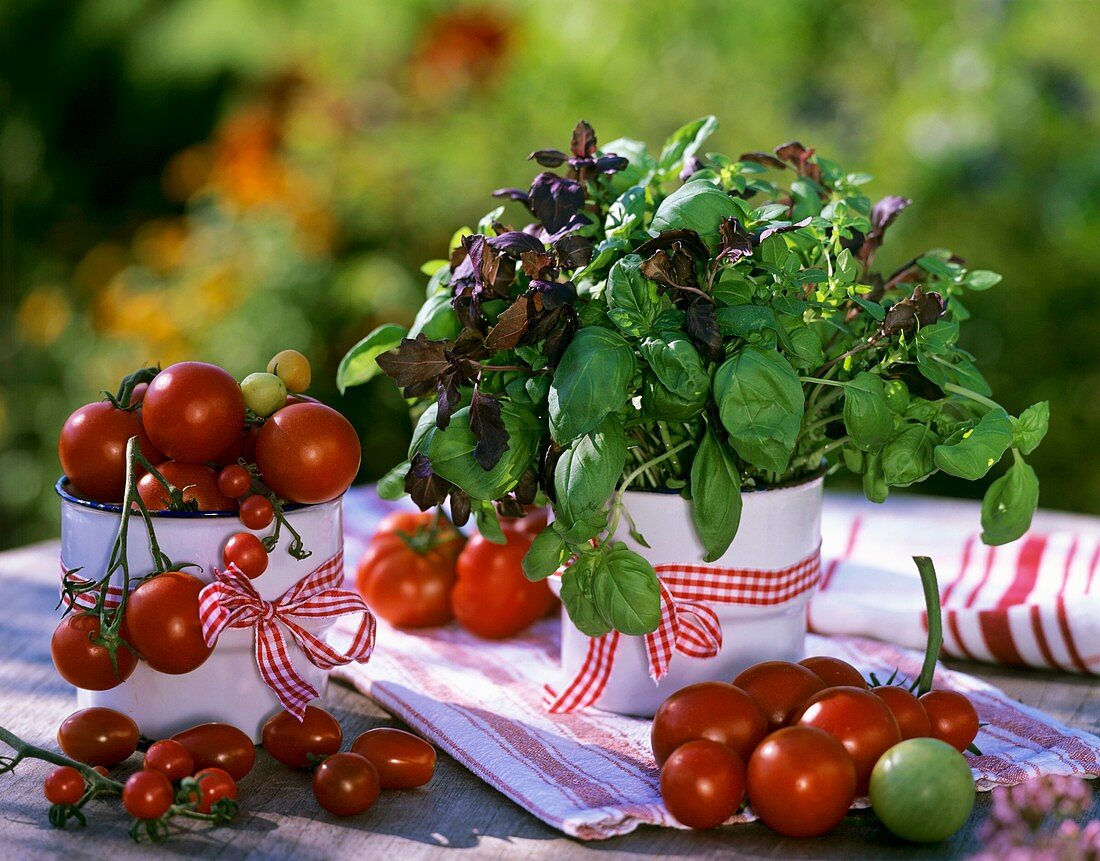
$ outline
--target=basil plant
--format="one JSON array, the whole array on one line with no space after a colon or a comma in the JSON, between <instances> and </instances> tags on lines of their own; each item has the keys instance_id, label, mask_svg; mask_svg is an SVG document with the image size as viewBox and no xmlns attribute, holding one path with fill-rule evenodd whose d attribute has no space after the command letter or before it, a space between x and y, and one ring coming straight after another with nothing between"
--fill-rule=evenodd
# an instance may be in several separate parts
<instances>
[{"instance_id":1,"label":"basil plant","mask_svg":"<svg viewBox=\"0 0 1100 861\"><path fill-rule=\"evenodd\" d=\"M1048 406L1039 402L1015 418L995 401L971 354L958 345L967 292L991 289L1001 276L968 268L947 250L930 250L890 272L875 269L876 256L888 229L911 201L893 195L873 203L863 190L871 177L851 172L797 143L731 157L701 149L718 124L711 116L683 126L656 152L626 137L599 147L591 125L578 123L568 150L540 149L529 157L542 168L529 187L495 191L506 202L452 240L449 259L428 263L427 297L410 329L384 324L351 349L339 367L341 390L385 372L419 412L407 459L382 479L378 491L388 499L408 493L421 509L446 504L458 526L473 517L483 535L503 542L498 516L518 516L533 502L553 506L552 524L538 535L523 564L528 578L543 579L571 560L562 578L562 598L576 627L594 637L615 629L634 636L654 630L659 620L659 587L651 564L615 537L623 525L643 544L622 501L626 488L675 491L691 502L694 524L708 561L720 558L737 533L744 491L796 483L842 467L861 476L867 498L882 503L892 487L912 486L939 471L977 481L1007 455L1008 470L989 485L982 507L983 540L993 545L1013 541L1027 530L1038 499L1038 478L1025 460L1047 429Z\"/></svg>"}]
</instances>

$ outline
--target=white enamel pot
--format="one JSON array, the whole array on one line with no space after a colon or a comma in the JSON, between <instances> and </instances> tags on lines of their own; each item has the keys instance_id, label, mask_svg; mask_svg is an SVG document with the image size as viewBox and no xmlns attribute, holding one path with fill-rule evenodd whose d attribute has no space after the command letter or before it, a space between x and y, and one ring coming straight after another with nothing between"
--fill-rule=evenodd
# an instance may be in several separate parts
<instances>
[{"instance_id":1,"label":"white enamel pot","mask_svg":"<svg viewBox=\"0 0 1100 861\"><path fill-rule=\"evenodd\" d=\"M78 707L103 706L131 715L145 736L158 739L206 721L234 724L258 742L264 721L282 708L275 695L263 681L256 664L253 629L225 629L210 657L191 673L172 675L157 672L141 661L128 680L108 691L77 690ZM285 550L290 537L285 529L264 573L252 582L263 600L274 600L341 550L343 540L340 498L320 505L287 506L286 517L313 555L301 561L294 558ZM152 512L154 527L160 548L174 563L198 565L182 569L207 582L213 581L214 567L223 568L221 553L226 540L236 532L247 531L235 512ZM121 506L96 503L73 496L64 477L56 486L61 500L61 563L69 569L80 567L80 577L97 580L104 574L119 525ZM129 524L127 555L132 576L141 576L154 569L145 525L136 513ZM284 637L294 668L323 696L327 682L327 672L313 665L290 635ZM328 621L301 625L320 637L332 625ZM112 582L120 582L121 571Z\"/></svg>"},{"instance_id":2,"label":"white enamel pot","mask_svg":"<svg viewBox=\"0 0 1100 861\"><path fill-rule=\"evenodd\" d=\"M716 657L703 659L674 653L667 673L657 684L650 677L644 638L621 636L609 679L595 706L615 713L651 717L667 696L688 685L707 680L731 681L742 669L765 660L799 660L802 656L806 627L806 607L816 587L778 604L763 606L712 604L722 628L722 647ZM743 509L738 533L723 557L709 564L720 568L778 572L806 559L819 549L823 483L820 477L798 485L743 493ZM668 564L703 564L705 552L693 528L690 503L676 493L626 492L624 503L649 548L639 545L630 535L624 517L615 536L656 566ZM589 639L577 629L562 610L562 685L576 677L587 654ZM552 578L552 587L560 592L560 582Z\"/></svg>"}]
</instances>

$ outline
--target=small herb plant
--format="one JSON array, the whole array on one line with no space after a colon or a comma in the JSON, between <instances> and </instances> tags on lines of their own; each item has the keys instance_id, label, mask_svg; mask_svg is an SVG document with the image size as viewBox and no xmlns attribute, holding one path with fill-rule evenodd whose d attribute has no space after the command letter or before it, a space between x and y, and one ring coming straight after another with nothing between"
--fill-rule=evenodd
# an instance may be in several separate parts
<instances>
[{"instance_id":1,"label":"small herb plant","mask_svg":"<svg viewBox=\"0 0 1100 861\"><path fill-rule=\"evenodd\" d=\"M485 535L500 537L497 515L517 516L527 504L548 499L555 516L523 562L528 577L544 578L572 559L562 579L562 598L575 625L591 637L614 629L635 635L652 631L659 622L659 587L651 564L614 537L623 521L641 544L622 499L626 488L676 490L692 503L694 523L709 562L720 558L736 535L744 491L795 483L842 467L861 476L867 498L882 503L891 488L913 485L938 471L977 481L1010 450L1011 466L988 489L982 507L983 540L993 545L1015 540L1027 530L1038 499L1038 478L1024 459L1046 434L1049 407L1039 402L1014 418L995 402L971 355L957 344L966 292L991 289L1002 277L987 270L970 270L947 250L929 250L889 273L873 266L887 230L911 201L891 195L873 204L862 189L872 178L848 171L797 142L732 158L700 149L718 123L710 116L682 127L654 154L635 140L619 139L600 149L591 125L578 123L568 151L538 150L529 157L543 168L528 189L502 189L494 195L515 202L454 235L450 259L426 263L427 297L411 328L383 325L350 350L338 370L341 389L365 382L381 371L391 376L420 412L406 461L383 478L378 489L387 499L409 493L422 510L448 502L452 519L461 526L473 515Z\"/></svg>"}]
</instances>

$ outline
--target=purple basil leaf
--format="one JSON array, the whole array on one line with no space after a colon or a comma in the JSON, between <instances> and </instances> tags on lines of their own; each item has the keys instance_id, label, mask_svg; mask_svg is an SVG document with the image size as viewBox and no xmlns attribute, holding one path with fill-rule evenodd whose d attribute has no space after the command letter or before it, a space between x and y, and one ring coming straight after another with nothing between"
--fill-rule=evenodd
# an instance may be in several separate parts
<instances>
[{"instance_id":1,"label":"purple basil leaf","mask_svg":"<svg viewBox=\"0 0 1100 861\"><path fill-rule=\"evenodd\" d=\"M571 153L578 158L587 158L592 156L596 149L597 141L595 132L591 125L582 119L574 129L571 141Z\"/></svg>"},{"instance_id":2,"label":"purple basil leaf","mask_svg":"<svg viewBox=\"0 0 1100 861\"><path fill-rule=\"evenodd\" d=\"M453 487L449 481L435 474L428 457L421 453L416 453L411 460L410 468L405 478L405 489L420 509L424 511L442 504Z\"/></svg>"},{"instance_id":3,"label":"purple basil leaf","mask_svg":"<svg viewBox=\"0 0 1100 861\"><path fill-rule=\"evenodd\" d=\"M717 258L734 263L752 253L752 239L739 220L734 217L726 217L719 226L720 242Z\"/></svg>"},{"instance_id":4,"label":"purple basil leaf","mask_svg":"<svg viewBox=\"0 0 1100 861\"><path fill-rule=\"evenodd\" d=\"M554 268L554 259L550 254L543 251L539 252L529 251L520 255L522 272L533 280L542 279L545 273L551 272Z\"/></svg>"},{"instance_id":5,"label":"purple basil leaf","mask_svg":"<svg viewBox=\"0 0 1100 861\"><path fill-rule=\"evenodd\" d=\"M719 361L724 357L723 342L716 318L713 303L700 297L687 308L685 319L685 330L700 352L710 361Z\"/></svg>"},{"instance_id":6,"label":"purple basil leaf","mask_svg":"<svg viewBox=\"0 0 1100 861\"><path fill-rule=\"evenodd\" d=\"M534 293L535 306L537 310L552 310L574 302L578 298L575 286L571 281L559 282L550 282L538 280L531 282L530 288Z\"/></svg>"},{"instance_id":7,"label":"purple basil leaf","mask_svg":"<svg viewBox=\"0 0 1100 861\"><path fill-rule=\"evenodd\" d=\"M871 230L859 250L858 256L864 262L865 267L870 265L878 248L882 245L887 228L894 222L899 214L912 203L909 199L895 195L891 195L884 198L874 205L871 217Z\"/></svg>"},{"instance_id":8,"label":"purple basil leaf","mask_svg":"<svg viewBox=\"0 0 1100 861\"><path fill-rule=\"evenodd\" d=\"M640 271L644 277L666 287L674 288L695 287L697 282L695 258L684 250L680 243L674 243L670 249L657 251L642 263Z\"/></svg>"},{"instance_id":9,"label":"purple basil leaf","mask_svg":"<svg viewBox=\"0 0 1100 861\"><path fill-rule=\"evenodd\" d=\"M509 495L494 501L497 512L500 517L514 519L523 517L527 513L523 507L514 496Z\"/></svg>"},{"instance_id":10,"label":"purple basil leaf","mask_svg":"<svg viewBox=\"0 0 1100 861\"><path fill-rule=\"evenodd\" d=\"M545 233L546 241L552 243L556 242L572 233L585 227L591 223L591 222L584 212L578 211L572 215L566 223L556 231Z\"/></svg>"},{"instance_id":11,"label":"purple basil leaf","mask_svg":"<svg viewBox=\"0 0 1100 861\"><path fill-rule=\"evenodd\" d=\"M497 398L475 390L470 407L470 427L477 441L472 456L482 468L487 471L495 467L509 447L508 442L509 437L501 415L501 401Z\"/></svg>"},{"instance_id":12,"label":"purple basil leaf","mask_svg":"<svg viewBox=\"0 0 1100 861\"><path fill-rule=\"evenodd\" d=\"M538 461L538 475L539 483L552 502L557 502L554 478L557 464L566 449L559 445L547 435L540 449Z\"/></svg>"},{"instance_id":13,"label":"purple basil leaf","mask_svg":"<svg viewBox=\"0 0 1100 861\"><path fill-rule=\"evenodd\" d=\"M586 266L592 258L594 250L592 242L587 238L575 235L570 235L556 241L553 246L560 267L564 269L576 269Z\"/></svg>"},{"instance_id":14,"label":"purple basil leaf","mask_svg":"<svg viewBox=\"0 0 1100 861\"><path fill-rule=\"evenodd\" d=\"M635 249L634 253L644 258L648 257L658 250L671 248L675 245L679 245L681 249L689 252L699 260L707 260L710 256L709 250L697 232L690 229L673 229L661 232L658 236L647 241Z\"/></svg>"},{"instance_id":15,"label":"purple basil leaf","mask_svg":"<svg viewBox=\"0 0 1100 861\"><path fill-rule=\"evenodd\" d=\"M769 153L759 152L748 152L740 155L739 160L743 162L752 162L776 169L787 169L787 164Z\"/></svg>"},{"instance_id":16,"label":"purple basil leaf","mask_svg":"<svg viewBox=\"0 0 1100 861\"><path fill-rule=\"evenodd\" d=\"M461 395L459 388L459 381L456 373L452 372L441 375L437 383L437 404L436 425L439 430L446 430L453 412L460 407Z\"/></svg>"},{"instance_id":17,"label":"purple basil leaf","mask_svg":"<svg viewBox=\"0 0 1100 861\"><path fill-rule=\"evenodd\" d=\"M450 506L451 519L454 525L460 528L466 525L469 520L471 512L471 504L470 497L463 491L456 487L451 490L449 508Z\"/></svg>"},{"instance_id":18,"label":"purple basil leaf","mask_svg":"<svg viewBox=\"0 0 1100 861\"><path fill-rule=\"evenodd\" d=\"M761 243L771 236L794 231L809 226L813 219L809 216L798 222L786 224L777 224L767 228L760 232L754 239L757 244Z\"/></svg>"},{"instance_id":19,"label":"purple basil leaf","mask_svg":"<svg viewBox=\"0 0 1100 861\"><path fill-rule=\"evenodd\" d=\"M561 177L544 171L536 177L532 184L530 192L530 208L547 233L553 235L572 223L584 205L585 193L580 184L573 180Z\"/></svg>"},{"instance_id":20,"label":"purple basil leaf","mask_svg":"<svg viewBox=\"0 0 1100 861\"><path fill-rule=\"evenodd\" d=\"M578 328L579 324L575 310L570 306L564 306L551 314L560 314L565 322L547 335L543 341L542 352L550 365L556 367Z\"/></svg>"},{"instance_id":21,"label":"purple basil leaf","mask_svg":"<svg viewBox=\"0 0 1100 861\"><path fill-rule=\"evenodd\" d=\"M612 174L626 169L629 165L629 160L625 157L612 153L608 153L595 160L595 168L597 172L605 174Z\"/></svg>"},{"instance_id":22,"label":"purple basil leaf","mask_svg":"<svg viewBox=\"0 0 1100 861\"><path fill-rule=\"evenodd\" d=\"M545 245L536 237L520 231L508 231L497 236L491 237L487 240L489 245L494 249L519 258L526 252L545 252Z\"/></svg>"},{"instance_id":23,"label":"purple basil leaf","mask_svg":"<svg viewBox=\"0 0 1100 861\"><path fill-rule=\"evenodd\" d=\"M534 151L528 156L528 160L533 160L543 167L552 168L560 167L568 158L568 154L556 149L544 149Z\"/></svg>"},{"instance_id":24,"label":"purple basil leaf","mask_svg":"<svg viewBox=\"0 0 1100 861\"><path fill-rule=\"evenodd\" d=\"M558 327L563 317L565 307L548 310L539 308L540 300L539 293L532 296L535 310L532 316L529 328L523 340L522 344L534 344L550 337ZM546 349L544 344L544 353L549 355Z\"/></svg>"},{"instance_id":25,"label":"purple basil leaf","mask_svg":"<svg viewBox=\"0 0 1100 861\"><path fill-rule=\"evenodd\" d=\"M505 198L522 204L530 209L530 203L528 193L518 188L501 188L492 192L492 197L497 198Z\"/></svg>"},{"instance_id":26,"label":"purple basil leaf","mask_svg":"<svg viewBox=\"0 0 1100 861\"><path fill-rule=\"evenodd\" d=\"M890 365L884 376L887 380L900 380L905 383L910 393L924 399L934 401L944 397L944 391L925 377L921 372L918 365L914 363L897 363Z\"/></svg>"},{"instance_id":27,"label":"purple basil leaf","mask_svg":"<svg viewBox=\"0 0 1100 861\"><path fill-rule=\"evenodd\" d=\"M379 356L377 360L378 366L402 388L418 383L434 379L447 370L450 365L446 350L449 345L447 341L431 341L422 333L415 339L403 339L398 347Z\"/></svg>"},{"instance_id":28,"label":"purple basil leaf","mask_svg":"<svg viewBox=\"0 0 1100 861\"><path fill-rule=\"evenodd\" d=\"M488 293L503 296L508 296L508 287L514 279L515 272L513 262L508 258L502 257L486 238L480 234L473 234L463 237L462 244L467 249L468 257L473 267L475 282Z\"/></svg>"},{"instance_id":29,"label":"purple basil leaf","mask_svg":"<svg viewBox=\"0 0 1100 861\"><path fill-rule=\"evenodd\" d=\"M536 474L534 470L528 469L520 478L512 492L518 502L522 505L532 505L537 495L538 487L538 482Z\"/></svg>"},{"instance_id":30,"label":"purple basil leaf","mask_svg":"<svg viewBox=\"0 0 1100 861\"><path fill-rule=\"evenodd\" d=\"M523 295L499 315L496 323L489 333L485 340L485 346L492 351L510 350L519 344L523 336L527 333L531 318L535 311L534 303L529 296Z\"/></svg>"},{"instance_id":31,"label":"purple basil leaf","mask_svg":"<svg viewBox=\"0 0 1100 861\"><path fill-rule=\"evenodd\" d=\"M922 326L932 325L942 317L946 309L946 302L940 294L935 292L924 293L922 286L917 285L911 296L896 303L887 311L880 327L880 335L887 336L903 332L910 332L916 329L918 323Z\"/></svg>"}]
</instances>

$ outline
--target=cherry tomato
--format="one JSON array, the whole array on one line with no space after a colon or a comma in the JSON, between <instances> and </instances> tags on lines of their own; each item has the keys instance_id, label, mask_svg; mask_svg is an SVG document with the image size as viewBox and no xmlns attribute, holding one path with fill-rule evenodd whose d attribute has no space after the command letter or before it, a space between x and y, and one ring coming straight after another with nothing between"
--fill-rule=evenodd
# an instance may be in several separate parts
<instances>
[{"instance_id":1,"label":"cherry tomato","mask_svg":"<svg viewBox=\"0 0 1100 861\"><path fill-rule=\"evenodd\" d=\"M246 734L234 726L217 723L201 724L176 734L171 738L184 746L192 755L195 768L200 770L213 767L223 769L235 780L240 780L251 770L255 761L255 746Z\"/></svg>"},{"instance_id":2,"label":"cherry tomato","mask_svg":"<svg viewBox=\"0 0 1100 861\"><path fill-rule=\"evenodd\" d=\"M378 775L373 765L364 757L356 753L345 752L331 755L315 770L313 777L313 792L321 807L335 816L352 816L367 810L377 799L380 789Z\"/></svg>"},{"instance_id":3,"label":"cherry tomato","mask_svg":"<svg viewBox=\"0 0 1100 861\"><path fill-rule=\"evenodd\" d=\"M217 482L219 491L228 498L236 499L248 493L251 488L252 480L251 476L247 470L238 464L234 463L223 468L218 475Z\"/></svg>"},{"instance_id":4,"label":"cherry tomato","mask_svg":"<svg viewBox=\"0 0 1100 861\"><path fill-rule=\"evenodd\" d=\"M870 689L872 693L881 699L889 709L897 722L903 740L930 736L930 725L927 714L915 695L903 687L897 686L877 686Z\"/></svg>"},{"instance_id":5,"label":"cherry tomato","mask_svg":"<svg viewBox=\"0 0 1100 861\"><path fill-rule=\"evenodd\" d=\"M965 695L954 691L940 690L933 690L920 697L919 702L927 714L930 726L930 735L949 744L957 750L964 751L975 739L979 729L979 718L973 705Z\"/></svg>"},{"instance_id":6,"label":"cherry tomato","mask_svg":"<svg viewBox=\"0 0 1100 861\"><path fill-rule=\"evenodd\" d=\"M430 743L408 732L394 728L376 728L363 733L356 738L351 747L351 751L364 757L376 768L381 789L408 789L422 786L433 778L436 761L436 750Z\"/></svg>"},{"instance_id":7,"label":"cherry tomato","mask_svg":"<svg viewBox=\"0 0 1100 861\"><path fill-rule=\"evenodd\" d=\"M840 686L825 689L808 700L797 717L798 724L817 728L834 735L844 746L856 766L857 782L857 794L866 794L871 772L880 756L888 749L902 740L898 725L889 709L881 699L860 688Z\"/></svg>"},{"instance_id":8,"label":"cherry tomato","mask_svg":"<svg viewBox=\"0 0 1100 861\"><path fill-rule=\"evenodd\" d=\"M238 796L236 783L231 775L221 768L209 767L201 770L194 776L199 788L199 795L197 807L200 813L210 813L216 803L224 798L236 800Z\"/></svg>"},{"instance_id":9,"label":"cherry tomato","mask_svg":"<svg viewBox=\"0 0 1100 861\"><path fill-rule=\"evenodd\" d=\"M295 393L300 393L308 390L311 380L311 370L309 361L301 352L291 349L278 352L269 362L266 369L268 373L277 375L284 383L288 391Z\"/></svg>"},{"instance_id":10,"label":"cherry tomato","mask_svg":"<svg viewBox=\"0 0 1100 861\"><path fill-rule=\"evenodd\" d=\"M173 782L178 781L193 774L195 770L194 760L190 752L180 743L171 739L164 739L155 742L147 749L144 759L144 768L161 772Z\"/></svg>"},{"instance_id":11,"label":"cherry tomato","mask_svg":"<svg viewBox=\"0 0 1100 861\"><path fill-rule=\"evenodd\" d=\"M142 770L131 775L125 784L122 793L122 802L127 811L137 819L145 820L161 818L173 804L174 794L172 784L166 776L159 771Z\"/></svg>"},{"instance_id":12,"label":"cherry tomato","mask_svg":"<svg viewBox=\"0 0 1100 861\"><path fill-rule=\"evenodd\" d=\"M167 481L183 492L183 500L189 502L194 501L199 511L231 511L236 509L236 502L219 491L218 476L210 467L200 464L168 461L157 465L157 469ZM138 492L147 508L152 511L168 510L170 500L167 491L152 473L146 473L138 482Z\"/></svg>"},{"instance_id":13,"label":"cherry tomato","mask_svg":"<svg viewBox=\"0 0 1100 861\"><path fill-rule=\"evenodd\" d=\"M57 672L69 683L86 690L107 690L118 686L132 674L137 664L137 657L124 645L120 645L115 651L115 664L112 663L108 648L95 642L100 637L101 625L98 616L76 610L58 624L51 638L51 654Z\"/></svg>"},{"instance_id":14,"label":"cherry tomato","mask_svg":"<svg viewBox=\"0 0 1100 861\"><path fill-rule=\"evenodd\" d=\"M969 817L975 802L974 778L964 757L947 743L933 738L918 738L901 742L886 752L875 766L870 783L870 796L874 812L887 828L902 839L918 842L936 842L946 839L960 829Z\"/></svg>"},{"instance_id":15,"label":"cherry tomato","mask_svg":"<svg viewBox=\"0 0 1100 861\"><path fill-rule=\"evenodd\" d=\"M825 683L812 671L798 664L782 661L767 661L752 666L742 672L734 679L733 684L748 693L762 708L773 730L791 723L796 713L807 699L825 688Z\"/></svg>"},{"instance_id":16,"label":"cherry tomato","mask_svg":"<svg viewBox=\"0 0 1100 861\"><path fill-rule=\"evenodd\" d=\"M343 738L342 730L337 720L324 709L308 705L302 722L287 711L282 711L267 719L262 730L262 744L269 754L278 761L293 768L308 768L314 764L309 756L326 757L339 751Z\"/></svg>"},{"instance_id":17,"label":"cherry tomato","mask_svg":"<svg viewBox=\"0 0 1100 861\"><path fill-rule=\"evenodd\" d=\"M247 376L241 383L241 391L244 398L246 407L258 416L267 417L285 405L287 394L287 388L284 382L275 374L265 373L254 373Z\"/></svg>"},{"instance_id":18,"label":"cherry tomato","mask_svg":"<svg viewBox=\"0 0 1100 861\"><path fill-rule=\"evenodd\" d=\"M660 792L669 812L682 824L695 829L709 829L722 824L738 810L745 797L745 767L740 757L726 745L706 739L699 739L682 744L670 755L662 768L660 776Z\"/></svg>"},{"instance_id":19,"label":"cherry tomato","mask_svg":"<svg viewBox=\"0 0 1100 861\"><path fill-rule=\"evenodd\" d=\"M311 504L329 501L343 494L354 480L359 468L361 451L357 434L349 422L338 412L322 404L302 403L285 407L270 417L259 432L256 448L256 461L265 483L279 496L295 502Z\"/></svg>"},{"instance_id":20,"label":"cherry tomato","mask_svg":"<svg viewBox=\"0 0 1100 861\"><path fill-rule=\"evenodd\" d=\"M745 762L768 731L768 720L755 700L739 688L723 682L704 682L685 687L669 696L656 712L651 731L651 744L657 764L662 765L672 752L686 742L698 739L707 739L727 745Z\"/></svg>"},{"instance_id":21,"label":"cherry tomato","mask_svg":"<svg viewBox=\"0 0 1100 861\"><path fill-rule=\"evenodd\" d=\"M109 776L109 772L107 768L98 764L97 766L93 766L94 771L102 776Z\"/></svg>"},{"instance_id":22,"label":"cherry tomato","mask_svg":"<svg viewBox=\"0 0 1100 861\"><path fill-rule=\"evenodd\" d=\"M133 388L128 403L131 406L142 404L148 388L148 382L139 382Z\"/></svg>"},{"instance_id":23,"label":"cherry tomato","mask_svg":"<svg viewBox=\"0 0 1100 861\"><path fill-rule=\"evenodd\" d=\"M812 727L794 726L781 729L766 737L753 753L747 767L747 789L750 805L766 826L785 836L802 838L823 835L841 821L855 797L856 775L854 763L840 742L830 734Z\"/></svg>"},{"instance_id":24,"label":"cherry tomato","mask_svg":"<svg viewBox=\"0 0 1100 861\"><path fill-rule=\"evenodd\" d=\"M547 614L557 602L545 581L530 582L522 571L522 561L535 536L529 532L507 531L505 546L494 544L480 534L474 536L459 555L456 566L457 579L451 597L455 617L460 624L474 634L489 639L500 639L513 636Z\"/></svg>"},{"instance_id":25,"label":"cherry tomato","mask_svg":"<svg viewBox=\"0 0 1100 861\"><path fill-rule=\"evenodd\" d=\"M58 729L57 740L62 751L70 758L89 765L111 767L125 760L135 752L140 732L135 722L128 716L108 708L94 707L75 712L64 720Z\"/></svg>"},{"instance_id":26,"label":"cherry tomato","mask_svg":"<svg viewBox=\"0 0 1100 861\"><path fill-rule=\"evenodd\" d=\"M223 563L227 566L234 565L246 576L251 579L255 579L262 575L267 568L269 560L268 554L261 540L252 533L235 533L227 542L223 550Z\"/></svg>"},{"instance_id":27,"label":"cherry tomato","mask_svg":"<svg viewBox=\"0 0 1100 861\"><path fill-rule=\"evenodd\" d=\"M265 528L273 522L275 513L273 505L266 497L259 495L253 495L240 502L239 516L243 525L252 530L260 530Z\"/></svg>"},{"instance_id":28,"label":"cherry tomato","mask_svg":"<svg viewBox=\"0 0 1100 861\"><path fill-rule=\"evenodd\" d=\"M868 685L859 670L847 662L831 656L813 656L802 660L798 663L813 672L828 686L849 686L867 689Z\"/></svg>"},{"instance_id":29,"label":"cherry tomato","mask_svg":"<svg viewBox=\"0 0 1100 861\"><path fill-rule=\"evenodd\" d=\"M72 805L77 803L85 792L85 783L83 775L77 769L70 766L63 766L57 768L48 775L43 784L44 795L51 804L57 804Z\"/></svg>"},{"instance_id":30,"label":"cherry tomato","mask_svg":"<svg viewBox=\"0 0 1100 861\"><path fill-rule=\"evenodd\" d=\"M205 643L199 611L199 595L206 584L190 574L176 571L156 575L142 582L128 597L125 612L125 633L128 641L151 667L159 672L176 675L190 672L202 665L211 655L213 648Z\"/></svg>"},{"instance_id":31,"label":"cherry tomato","mask_svg":"<svg viewBox=\"0 0 1100 861\"><path fill-rule=\"evenodd\" d=\"M298 403L321 403L318 399L299 393L292 393L287 396L285 406L289 406Z\"/></svg>"},{"instance_id":32,"label":"cherry tomato","mask_svg":"<svg viewBox=\"0 0 1100 861\"><path fill-rule=\"evenodd\" d=\"M127 466L125 456L126 445L130 438L136 436L141 453L153 464L164 458L145 433L140 412L115 408L109 401L100 401L80 407L71 414L63 425L59 439L58 452L62 467L76 494L99 502L110 503L121 502L125 487Z\"/></svg>"},{"instance_id":33,"label":"cherry tomato","mask_svg":"<svg viewBox=\"0 0 1100 861\"><path fill-rule=\"evenodd\" d=\"M239 384L227 371L214 365L193 361L174 364L160 371L150 383L143 402L143 419L146 431L154 445L170 459L190 463L201 463L215 459L233 443L244 427L245 407Z\"/></svg>"}]
</instances>

